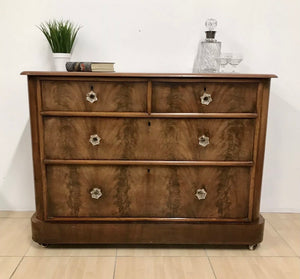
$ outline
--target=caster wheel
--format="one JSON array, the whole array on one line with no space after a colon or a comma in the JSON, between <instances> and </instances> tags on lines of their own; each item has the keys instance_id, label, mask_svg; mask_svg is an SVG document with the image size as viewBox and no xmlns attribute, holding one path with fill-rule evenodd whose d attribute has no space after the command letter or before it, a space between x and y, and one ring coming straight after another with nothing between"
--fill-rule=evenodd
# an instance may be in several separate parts
<instances>
[{"instance_id":1,"label":"caster wheel","mask_svg":"<svg viewBox=\"0 0 300 279\"><path fill-rule=\"evenodd\" d=\"M40 246L44 248L47 248L48 246L48 244L43 243L39 243Z\"/></svg>"},{"instance_id":2,"label":"caster wheel","mask_svg":"<svg viewBox=\"0 0 300 279\"><path fill-rule=\"evenodd\" d=\"M258 244L252 244L254 245L250 245L248 246L249 250L253 251L256 250L257 246L258 248Z\"/></svg>"}]
</instances>

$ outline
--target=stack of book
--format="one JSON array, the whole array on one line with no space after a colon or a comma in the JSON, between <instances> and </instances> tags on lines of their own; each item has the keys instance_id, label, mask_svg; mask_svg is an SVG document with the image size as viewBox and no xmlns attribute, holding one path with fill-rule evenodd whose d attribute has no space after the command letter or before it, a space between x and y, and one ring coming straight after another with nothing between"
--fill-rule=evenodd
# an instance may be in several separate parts
<instances>
[{"instance_id":1,"label":"stack of book","mask_svg":"<svg viewBox=\"0 0 300 279\"><path fill-rule=\"evenodd\" d=\"M114 63L112 62L67 62L66 65L66 70L70 72L114 72Z\"/></svg>"}]
</instances>

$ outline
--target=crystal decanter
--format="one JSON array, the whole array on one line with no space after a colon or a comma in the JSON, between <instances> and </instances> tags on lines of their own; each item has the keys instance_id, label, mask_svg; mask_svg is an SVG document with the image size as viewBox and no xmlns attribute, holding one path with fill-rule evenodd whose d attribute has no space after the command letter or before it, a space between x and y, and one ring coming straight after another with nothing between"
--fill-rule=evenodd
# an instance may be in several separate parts
<instances>
[{"instance_id":1,"label":"crystal decanter","mask_svg":"<svg viewBox=\"0 0 300 279\"><path fill-rule=\"evenodd\" d=\"M199 60L198 71L201 72L207 72L209 73L214 72L218 72L220 66L217 58L220 56L221 52L221 42L220 42L215 39L215 35L216 33L215 29L217 25L217 21L214 19L207 19L205 23L206 28L209 30L205 31L206 35L206 40L202 41L200 46L199 47L199 54L198 58Z\"/></svg>"}]
</instances>

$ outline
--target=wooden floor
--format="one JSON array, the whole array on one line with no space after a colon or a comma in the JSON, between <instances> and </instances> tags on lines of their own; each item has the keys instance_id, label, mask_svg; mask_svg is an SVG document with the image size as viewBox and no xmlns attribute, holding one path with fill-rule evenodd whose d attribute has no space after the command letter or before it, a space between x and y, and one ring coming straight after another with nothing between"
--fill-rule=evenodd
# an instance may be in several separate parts
<instances>
[{"instance_id":1,"label":"wooden floor","mask_svg":"<svg viewBox=\"0 0 300 279\"><path fill-rule=\"evenodd\" d=\"M128 279L177 279L211 278L224 279L247 278L294 279L300 279L300 214L263 213L266 220L264 242L253 252L244 247L235 248L206 246L192 248L172 247L163 248L159 247L153 248L99 247L67 247L43 248L31 241L30 220L32 212L16 212L0 211L0 278L45 279L83 278Z\"/></svg>"}]
</instances>

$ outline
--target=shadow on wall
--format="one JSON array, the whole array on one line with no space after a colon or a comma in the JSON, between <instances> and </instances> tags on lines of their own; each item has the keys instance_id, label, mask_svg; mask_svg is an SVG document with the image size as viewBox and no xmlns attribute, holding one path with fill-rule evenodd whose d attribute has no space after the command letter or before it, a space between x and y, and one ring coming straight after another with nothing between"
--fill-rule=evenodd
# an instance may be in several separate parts
<instances>
[{"instance_id":1,"label":"shadow on wall","mask_svg":"<svg viewBox=\"0 0 300 279\"><path fill-rule=\"evenodd\" d=\"M267 135L267 141L265 155L264 173L263 180L261 210L266 211L300 212L300 207L299 203L300 191L299 183L300 179L300 167L299 163L300 151L299 145L300 141L300 127L299 123L300 115L300 109L286 101L283 95L271 91ZM276 90L278 93L281 90Z\"/></svg>"},{"instance_id":2,"label":"shadow on wall","mask_svg":"<svg viewBox=\"0 0 300 279\"><path fill-rule=\"evenodd\" d=\"M28 119L22 134L7 172L0 186L0 210L33 210L35 206L34 203L34 188L33 171L32 162L31 143L31 139L30 124Z\"/></svg>"}]
</instances>

